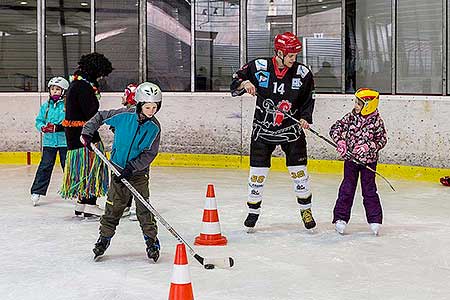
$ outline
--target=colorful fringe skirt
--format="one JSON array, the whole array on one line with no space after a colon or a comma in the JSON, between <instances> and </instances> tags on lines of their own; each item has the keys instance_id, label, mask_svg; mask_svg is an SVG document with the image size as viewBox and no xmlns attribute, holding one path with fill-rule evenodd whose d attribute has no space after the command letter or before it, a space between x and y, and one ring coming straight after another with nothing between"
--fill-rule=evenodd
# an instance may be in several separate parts
<instances>
[{"instance_id":1,"label":"colorful fringe skirt","mask_svg":"<svg viewBox=\"0 0 450 300\"><path fill-rule=\"evenodd\" d=\"M67 151L65 168L64 170L63 183L59 194L64 198L89 198L94 196L99 197L106 195L108 189L109 179L108 168L102 161L93 151L89 151L86 147ZM99 150L105 154L103 142L100 142L96 144Z\"/></svg>"}]
</instances>

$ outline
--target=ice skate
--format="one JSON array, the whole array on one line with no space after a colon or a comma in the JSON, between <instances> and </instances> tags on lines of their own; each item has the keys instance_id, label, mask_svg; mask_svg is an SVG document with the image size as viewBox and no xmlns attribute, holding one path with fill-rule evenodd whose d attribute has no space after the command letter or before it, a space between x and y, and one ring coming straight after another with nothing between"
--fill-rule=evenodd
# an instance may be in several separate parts
<instances>
[{"instance_id":1,"label":"ice skate","mask_svg":"<svg viewBox=\"0 0 450 300\"><path fill-rule=\"evenodd\" d=\"M103 210L97 205L90 205L86 204L85 207L84 212L84 216L87 221L98 221L99 219L103 214Z\"/></svg>"},{"instance_id":2,"label":"ice skate","mask_svg":"<svg viewBox=\"0 0 450 300\"><path fill-rule=\"evenodd\" d=\"M251 213L249 213L245 221L244 222L244 226L247 227L247 231L248 233L252 233L254 232L254 228L259 217L259 214Z\"/></svg>"},{"instance_id":3,"label":"ice skate","mask_svg":"<svg viewBox=\"0 0 450 300\"><path fill-rule=\"evenodd\" d=\"M342 235L344 234L347 223L345 221L341 220L337 220L335 223L335 229L338 233Z\"/></svg>"},{"instance_id":4,"label":"ice skate","mask_svg":"<svg viewBox=\"0 0 450 300\"><path fill-rule=\"evenodd\" d=\"M33 206L37 206L40 199L40 195L38 194L32 194L31 197L31 199Z\"/></svg>"},{"instance_id":5,"label":"ice skate","mask_svg":"<svg viewBox=\"0 0 450 300\"><path fill-rule=\"evenodd\" d=\"M158 239L154 240L147 237L145 237L147 247L146 250L148 258L153 260L155 263L159 259L160 253L160 244Z\"/></svg>"},{"instance_id":6,"label":"ice skate","mask_svg":"<svg viewBox=\"0 0 450 300\"><path fill-rule=\"evenodd\" d=\"M110 245L111 237L105 237L100 235L100 236L95 244L95 246L93 250L94 254L94 260L97 261L104 253L109 246Z\"/></svg>"},{"instance_id":7,"label":"ice skate","mask_svg":"<svg viewBox=\"0 0 450 300\"><path fill-rule=\"evenodd\" d=\"M369 223L371 231L372 231L375 236L378 236L379 235L379 231L381 227L381 224L379 223Z\"/></svg>"},{"instance_id":8,"label":"ice skate","mask_svg":"<svg viewBox=\"0 0 450 300\"><path fill-rule=\"evenodd\" d=\"M85 217L83 215L85 208L85 204L81 204L78 200L75 204L74 212L76 217L81 218Z\"/></svg>"},{"instance_id":9,"label":"ice skate","mask_svg":"<svg viewBox=\"0 0 450 300\"><path fill-rule=\"evenodd\" d=\"M311 208L306 209L300 210L301 217L303 222L306 229L313 229L316 225L316 223L312 215L312 213Z\"/></svg>"}]
</instances>

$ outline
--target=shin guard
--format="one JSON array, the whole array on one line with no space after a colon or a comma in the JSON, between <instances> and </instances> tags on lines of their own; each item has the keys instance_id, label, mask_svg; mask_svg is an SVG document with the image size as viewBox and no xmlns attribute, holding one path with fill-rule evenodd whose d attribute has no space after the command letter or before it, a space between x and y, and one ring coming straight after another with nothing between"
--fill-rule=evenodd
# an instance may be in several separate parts
<instances>
[{"instance_id":1,"label":"shin guard","mask_svg":"<svg viewBox=\"0 0 450 300\"><path fill-rule=\"evenodd\" d=\"M269 168L254 167L250 167L250 171L248 181L248 195L247 204L249 208L249 213L260 214L260 208L262 200L264 184L268 174Z\"/></svg>"},{"instance_id":2,"label":"shin guard","mask_svg":"<svg viewBox=\"0 0 450 300\"><path fill-rule=\"evenodd\" d=\"M300 165L298 166L289 166L288 169L291 177L293 181L293 187L301 209L307 209L311 207L311 193L309 179L309 175L307 171L307 167L304 165Z\"/></svg>"}]
</instances>

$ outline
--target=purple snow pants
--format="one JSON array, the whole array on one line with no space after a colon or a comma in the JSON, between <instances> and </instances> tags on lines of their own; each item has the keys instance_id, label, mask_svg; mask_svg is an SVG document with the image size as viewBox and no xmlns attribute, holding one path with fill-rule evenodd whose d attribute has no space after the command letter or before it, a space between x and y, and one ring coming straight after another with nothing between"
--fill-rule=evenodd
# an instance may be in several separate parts
<instances>
[{"instance_id":1,"label":"purple snow pants","mask_svg":"<svg viewBox=\"0 0 450 300\"><path fill-rule=\"evenodd\" d=\"M361 184L363 200L363 204L365 209L367 222L370 223L382 223L383 215L379 196L378 195L375 180L375 173L351 161L346 160L344 164L344 178L340 186L339 191L338 198L335 205L333 213L333 224L338 220L342 220L348 223L349 222L356 189L358 181L359 174L361 174ZM373 169L376 170L377 162L366 164Z\"/></svg>"}]
</instances>

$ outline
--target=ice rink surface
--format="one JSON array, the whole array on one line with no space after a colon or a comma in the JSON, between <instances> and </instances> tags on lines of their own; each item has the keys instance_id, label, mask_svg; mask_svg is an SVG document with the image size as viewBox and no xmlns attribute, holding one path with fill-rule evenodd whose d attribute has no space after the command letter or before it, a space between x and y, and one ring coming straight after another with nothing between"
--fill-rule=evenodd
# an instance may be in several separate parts
<instances>
[{"instance_id":1,"label":"ice rink surface","mask_svg":"<svg viewBox=\"0 0 450 300\"><path fill-rule=\"evenodd\" d=\"M195 299L227 300L318 299L330 300L367 299L450 299L450 188L430 183L399 181L392 181L398 192L394 192L380 179L378 185L385 216L380 236L376 237L369 232L361 202L360 190L358 189L347 235L337 235L331 222L333 207L341 177L336 175L311 174L313 197L313 211L318 225L313 233L306 231L301 224L297 205L288 174L283 172L271 172L266 183L263 206L263 212L254 234L245 233L242 223L246 215L247 170L233 170L183 168L152 168L152 203L165 219L191 244L200 231L207 184L214 183L222 232L228 239L228 247L194 247L200 255L212 257L232 256L237 264L230 270L206 270L189 256L190 270ZM55 169L48 195L41 199L40 206L32 207L29 193L36 167L1 165L0 170L1 198L0 231L0 300L15 299L61 299L156 300L168 298L175 249L177 241L163 226L159 225L159 236L162 246L161 257L157 264L150 263L145 254L145 246L138 223L123 219L103 259L99 262L93 262L92 248L98 236L98 223L77 220L73 216L73 204L56 195L62 177L60 169Z\"/></svg>"}]
</instances>

